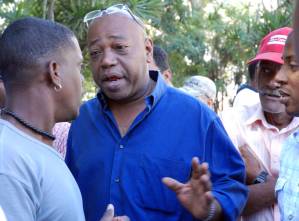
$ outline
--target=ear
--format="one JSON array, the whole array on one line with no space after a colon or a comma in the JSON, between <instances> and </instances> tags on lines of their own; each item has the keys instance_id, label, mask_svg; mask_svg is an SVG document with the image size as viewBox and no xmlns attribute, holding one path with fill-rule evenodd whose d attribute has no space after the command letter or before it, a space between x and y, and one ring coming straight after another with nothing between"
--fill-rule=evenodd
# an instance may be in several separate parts
<instances>
[{"instance_id":1,"label":"ear","mask_svg":"<svg viewBox=\"0 0 299 221\"><path fill-rule=\"evenodd\" d=\"M207 104L210 108L214 109L214 103L212 99L210 98L207 99Z\"/></svg>"},{"instance_id":2,"label":"ear","mask_svg":"<svg viewBox=\"0 0 299 221\"><path fill-rule=\"evenodd\" d=\"M151 39L147 38L146 38L145 42L146 56L146 60L149 65L152 61L153 63L153 43Z\"/></svg>"},{"instance_id":3,"label":"ear","mask_svg":"<svg viewBox=\"0 0 299 221\"><path fill-rule=\"evenodd\" d=\"M62 81L60 73L60 65L55 61L50 61L48 65L48 69L50 84L53 85L54 89L56 87L61 87L61 83Z\"/></svg>"},{"instance_id":4,"label":"ear","mask_svg":"<svg viewBox=\"0 0 299 221\"><path fill-rule=\"evenodd\" d=\"M172 81L172 73L170 69L168 69L163 72L164 79L170 82Z\"/></svg>"}]
</instances>

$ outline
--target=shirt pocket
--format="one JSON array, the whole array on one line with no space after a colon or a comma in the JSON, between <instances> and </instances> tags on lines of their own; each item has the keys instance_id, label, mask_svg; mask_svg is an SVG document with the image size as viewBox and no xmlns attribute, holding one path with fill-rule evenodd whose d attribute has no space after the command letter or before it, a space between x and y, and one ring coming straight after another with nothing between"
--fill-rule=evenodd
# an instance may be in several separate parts
<instances>
[{"instance_id":1,"label":"shirt pocket","mask_svg":"<svg viewBox=\"0 0 299 221\"><path fill-rule=\"evenodd\" d=\"M139 172L137 179L137 202L145 209L153 211L158 211L166 213L173 213L178 212L179 202L176 197L176 194L165 186L162 182L162 177L170 177L184 183L188 181L190 175L191 167L182 160L161 159L161 158L150 157L143 155L140 162L139 167L140 165Z\"/></svg>"}]
</instances>

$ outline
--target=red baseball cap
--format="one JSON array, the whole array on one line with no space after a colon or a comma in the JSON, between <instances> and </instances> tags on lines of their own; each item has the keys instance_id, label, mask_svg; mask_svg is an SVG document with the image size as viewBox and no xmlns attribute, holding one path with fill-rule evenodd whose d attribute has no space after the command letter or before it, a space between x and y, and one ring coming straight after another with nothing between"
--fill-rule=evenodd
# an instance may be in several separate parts
<instances>
[{"instance_id":1,"label":"red baseball cap","mask_svg":"<svg viewBox=\"0 0 299 221\"><path fill-rule=\"evenodd\" d=\"M288 35L292 30L292 28L286 27L282 27L284 28L277 29L271 32L263 38L259 46L259 49L257 55L247 63L250 64L256 61L262 60L266 60L276 62L276 63L283 64L282 56L286 40L287 40Z\"/></svg>"}]
</instances>

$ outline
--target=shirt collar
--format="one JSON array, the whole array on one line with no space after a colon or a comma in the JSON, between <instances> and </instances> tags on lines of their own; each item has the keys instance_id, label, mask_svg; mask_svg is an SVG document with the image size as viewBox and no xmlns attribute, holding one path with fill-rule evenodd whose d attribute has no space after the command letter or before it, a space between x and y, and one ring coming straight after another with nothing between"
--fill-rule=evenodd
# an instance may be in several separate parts
<instances>
[{"instance_id":1,"label":"shirt collar","mask_svg":"<svg viewBox=\"0 0 299 221\"><path fill-rule=\"evenodd\" d=\"M288 131L292 130L297 127L298 127L299 123L299 118L295 116L287 127L280 130L276 127L272 125L267 122L261 105L259 104L257 107L255 112L253 112L252 116L244 123L247 125L251 125L261 123L265 128L275 130L281 132L279 133L284 133Z\"/></svg>"},{"instance_id":2,"label":"shirt collar","mask_svg":"<svg viewBox=\"0 0 299 221\"><path fill-rule=\"evenodd\" d=\"M265 126L268 125L268 124L263 113L262 108L260 104L259 103L256 107L256 109L248 119L247 119L245 123L246 125L250 125L255 123L260 122Z\"/></svg>"},{"instance_id":3,"label":"shirt collar","mask_svg":"<svg viewBox=\"0 0 299 221\"><path fill-rule=\"evenodd\" d=\"M165 92L168 86L167 85L159 71L150 70L149 73L151 80L153 80L154 81L156 85L155 85L154 89L150 95L145 98L145 99L147 106L151 107L151 108L155 106L158 102ZM104 109L106 109L108 108L107 99L105 95L99 90L98 94L97 92L97 97L98 99L101 103Z\"/></svg>"}]
</instances>

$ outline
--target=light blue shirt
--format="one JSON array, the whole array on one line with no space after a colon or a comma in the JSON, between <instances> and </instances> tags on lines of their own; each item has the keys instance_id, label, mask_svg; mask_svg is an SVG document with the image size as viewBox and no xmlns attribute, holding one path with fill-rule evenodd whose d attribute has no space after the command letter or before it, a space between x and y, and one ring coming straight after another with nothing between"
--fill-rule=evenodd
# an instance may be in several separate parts
<instances>
[{"instance_id":1,"label":"light blue shirt","mask_svg":"<svg viewBox=\"0 0 299 221\"><path fill-rule=\"evenodd\" d=\"M6 216L8 221L85 221L81 195L78 186L59 153L52 148L22 132L7 121L0 120L0 204Z\"/></svg>"},{"instance_id":2,"label":"light blue shirt","mask_svg":"<svg viewBox=\"0 0 299 221\"><path fill-rule=\"evenodd\" d=\"M276 184L275 191L277 195L278 202L281 215L281 220L286 221L290 220L295 221L299 221L299 130L298 130L290 136L285 142L282 149L280 161L280 172L279 177Z\"/></svg>"}]
</instances>

